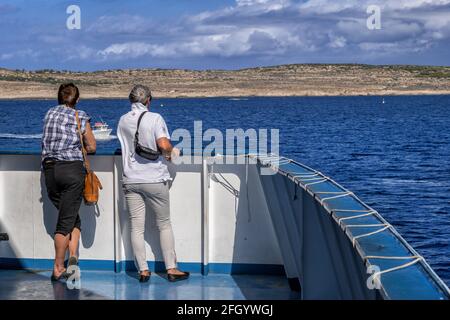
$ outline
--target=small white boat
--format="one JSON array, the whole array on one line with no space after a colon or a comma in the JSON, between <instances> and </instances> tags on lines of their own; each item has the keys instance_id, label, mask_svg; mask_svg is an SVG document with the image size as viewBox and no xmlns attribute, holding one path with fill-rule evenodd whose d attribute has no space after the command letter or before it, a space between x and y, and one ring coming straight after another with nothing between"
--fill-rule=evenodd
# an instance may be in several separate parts
<instances>
[{"instance_id":1,"label":"small white boat","mask_svg":"<svg viewBox=\"0 0 450 320\"><path fill-rule=\"evenodd\" d=\"M99 140L106 140L110 138L110 135L112 131L106 123L102 121L103 122L98 122L94 124L93 131L93 133L96 139Z\"/></svg>"}]
</instances>

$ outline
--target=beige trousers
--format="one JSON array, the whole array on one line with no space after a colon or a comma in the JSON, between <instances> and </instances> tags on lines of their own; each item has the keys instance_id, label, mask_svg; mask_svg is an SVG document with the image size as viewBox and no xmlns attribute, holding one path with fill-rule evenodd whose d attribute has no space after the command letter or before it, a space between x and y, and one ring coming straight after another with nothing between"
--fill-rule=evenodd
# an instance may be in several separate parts
<instances>
[{"instance_id":1,"label":"beige trousers","mask_svg":"<svg viewBox=\"0 0 450 320\"><path fill-rule=\"evenodd\" d=\"M129 213L131 229L131 241L136 265L140 271L149 270L146 258L145 243L145 231L146 205L148 205L151 212L155 214L157 226L159 230L161 247L166 269L177 268L174 237L170 217L169 182L165 183L143 184L128 184L123 186L126 201Z\"/></svg>"}]
</instances>

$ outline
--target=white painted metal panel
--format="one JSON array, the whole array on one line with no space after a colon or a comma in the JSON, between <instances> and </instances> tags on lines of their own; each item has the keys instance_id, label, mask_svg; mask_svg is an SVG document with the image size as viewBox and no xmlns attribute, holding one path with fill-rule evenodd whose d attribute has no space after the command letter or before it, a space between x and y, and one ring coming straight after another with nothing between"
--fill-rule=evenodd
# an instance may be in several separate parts
<instances>
[{"instance_id":1,"label":"white painted metal panel","mask_svg":"<svg viewBox=\"0 0 450 320\"><path fill-rule=\"evenodd\" d=\"M214 176L211 180L209 193L210 227L209 259L211 263L268 264L283 265L278 244L271 222L263 191L260 182L260 177L256 165L232 164L225 164L221 165L215 164L212 169ZM233 189L238 193L237 197L233 193ZM248 169L248 179L245 177Z\"/></svg>"},{"instance_id":2,"label":"white painted metal panel","mask_svg":"<svg viewBox=\"0 0 450 320\"><path fill-rule=\"evenodd\" d=\"M33 257L33 248L35 244L33 239L34 231L34 224L32 211L33 185L33 176L26 171L14 171L0 172L0 193L2 194L0 216L0 225L3 232L7 232L10 236L10 240L7 247L5 243L2 252L2 257L8 258L23 257ZM17 158L12 157L7 161L17 161Z\"/></svg>"},{"instance_id":3,"label":"white painted metal panel","mask_svg":"<svg viewBox=\"0 0 450 320\"><path fill-rule=\"evenodd\" d=\"M0 220L6 231L11 235L10 244L15 251L10 257L36 259L52 259L54 255L53 239L57 218L57 211L48 198L45 187L45 181L40 169L40 156L2 156L2 164L0 168L1 193L3 199L0 214ZM114 227L112 195L113 197L113 174L112 169L113 157L92 157L92 165L102 182L104 187L102 191L98 208L82 206L80 212L82 223L82 234L80 244L80 253L83 259L108 260L114 260L114 236L111 231ZM7 257L2 251L2 257Z\"/></svg>"},{"instance_id":4,"label":"white painted metal panel","mask_svg":"<svg viewBox=\"0 0 450 320\"><path fill-rule=\"evenodd\" d=\"M171 205L171 218L175 234L177 257L179 262L199 263L203 262L233 264L268 264L281 265L282 261L256 166L234 165L215 166L215 170L231 183L233 187L239 190L239 199L217 183L209 180L202 160L195 163L171 166L171 172L174 178L170 191ZM56 224L57 212L49 200L45 188L45 182L40 170L40 155L0 155L0 223L2 228L11 235L11 240L8 244L8 249L1 250L0 257L39 259L53 259L54 255L52 238ZM80 259L112 261L120 262L134 260L130 241L129 220L121 186L121 156L96 156L91 157L92 165L102 182L104 188L101 192L98 208L82 206L80 213L82 221L82 236L80 246ZM158 232L153 214L148 211L146 233L148 261L162 261ZM209 250L203 251L207 246L210 241ZM205 221L209 217L211 221Z\"/></svg>"}]
</instances>

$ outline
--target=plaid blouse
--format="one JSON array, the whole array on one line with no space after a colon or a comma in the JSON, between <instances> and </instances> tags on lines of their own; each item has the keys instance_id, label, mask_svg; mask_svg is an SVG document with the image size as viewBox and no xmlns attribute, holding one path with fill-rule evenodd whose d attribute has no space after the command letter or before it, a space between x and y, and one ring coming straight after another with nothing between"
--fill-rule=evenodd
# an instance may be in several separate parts
<instances>
[{"instance_id":1,"label":"plaid blouse","mask_svg":"<svg viewBox=\"0 0 450 320\"><path fill-rule=\"evenodd\" d=\"M54 158L61 161L83 161L83 157L81 149L81 144L77 128L77 124L75 114L76 110L63 105L59 105L50 109L47 113L44 120L44 125L42 141L42 159L49 158ZM78 110L82 133L85 133L86 124L90 121L90 117L84 111Z\"/></svg>"}]
</instances>

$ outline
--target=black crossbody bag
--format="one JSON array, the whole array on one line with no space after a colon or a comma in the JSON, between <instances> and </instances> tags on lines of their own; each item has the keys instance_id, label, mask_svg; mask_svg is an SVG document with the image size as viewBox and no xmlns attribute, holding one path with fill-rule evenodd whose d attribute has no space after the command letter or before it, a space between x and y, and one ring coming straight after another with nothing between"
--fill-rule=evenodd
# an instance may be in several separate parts
<instances>
[{"instance_id":1,"label":"black crossbody bag","mask_svg":"<svg viewBox=\"0 0 450 320\"><path fill-rule=\"evenodd\" d=\"M160 151L156 151L141 145L139 142L139 130L141 122L143 117L147 112L143 112L140 116L138 121L137 128L135 136L134 145L135 143L135 153L139 155L141 157L151 161L155 161L158 160L161 155L162 155Z\"/></svg>"}]
</instances>

